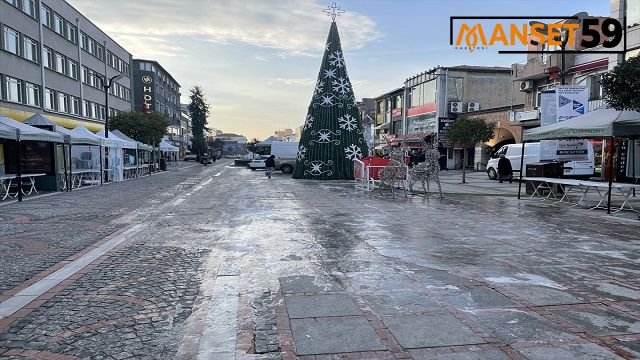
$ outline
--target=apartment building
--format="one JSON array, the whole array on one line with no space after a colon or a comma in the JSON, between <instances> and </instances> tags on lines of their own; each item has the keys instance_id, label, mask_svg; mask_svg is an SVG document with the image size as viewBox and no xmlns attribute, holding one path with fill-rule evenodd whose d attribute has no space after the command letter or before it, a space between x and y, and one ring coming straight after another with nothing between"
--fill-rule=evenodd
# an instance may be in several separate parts
<instances>
[{"instance_id":1,"label":"apartment building","mask_svg":"<svg viewBox=\"0 0 640 360\"><path fill-rule=\"evenodd\" d=\"M114 115L121 111L132 111L131 54L64 0L0 0L0 84L0 113L17 120L22 121L35 113L42 113L58 124L69 129L81 124L94 131L103 129L106 114ZM104 79L119 76L108 90L109 108L105 107Z\"/></svg>"}]
</instances>

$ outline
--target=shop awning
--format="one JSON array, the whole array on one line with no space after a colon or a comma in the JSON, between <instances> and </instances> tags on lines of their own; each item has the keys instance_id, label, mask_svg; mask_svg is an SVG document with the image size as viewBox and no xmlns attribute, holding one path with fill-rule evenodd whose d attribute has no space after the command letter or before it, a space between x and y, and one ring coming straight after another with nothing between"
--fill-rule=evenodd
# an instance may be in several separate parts
<instances>
[{"instance_id":1,"label":"shop awning","mask_svg":"<svg viewBox=\"0 0 640 360\"><path fill-rule=\"evenodd\" d=\"M73 132L55 123L50 120L45 116L39 113L37 113L27 119L24 123L34 126L52 126L55 132L61 134L65 138L65 142L71 143L73 145L100 145L100 139L93 136L84 136Z\"/></svg>"},{"instance_id":2,"label":"shop awning","mask_svg":"<svg viewBox=\"0 0 640 360\"><path fill-rule=\"evenodd\" d=\"M136 143L138 147L139 150L153 151L153 147L151 146L135 140L127 136L118 130L117 129L112 132L112 133L124 140Z\"/></svg>"},{"instance_id":3,"label":"shop awning","mask_svg":"<svg viewBox=\"0 0 640 360\"><path fill-rule=\"evenodd\" d=\"M64 139L63 135L53 132L37 128L18 121L14 120L0 114L0 124L7 126L19 131L20 136L20 140L33 141L56 142L63 143Z\"/></svg>"},{"instance_id":4,"label":"shop awning","mask_svg":"<svg viewBox=\"0 0 640 360\"><path fill-rule=\"evenodd\" d=\"M431 136L435 135L434 134L430 132L426 133L420 132L422 133L412 133L405 135L401 135L397 137L393 140L393 143L422 143L425 137Z\"/></svg>"}]
</instances>

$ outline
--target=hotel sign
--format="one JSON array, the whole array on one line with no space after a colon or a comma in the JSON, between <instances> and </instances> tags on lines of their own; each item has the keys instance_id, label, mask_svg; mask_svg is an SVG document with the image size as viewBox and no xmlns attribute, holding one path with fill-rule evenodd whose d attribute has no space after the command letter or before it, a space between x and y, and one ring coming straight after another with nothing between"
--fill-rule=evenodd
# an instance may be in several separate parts
<instances>
[{"instance_id":1,"label":"hotel sign","mask_svg":"<svg viewBox=\"0 0 640 360\"><path fill-rule=\"evenodd\" d=\"M145 110L150 111L153 104L153 87L152 85L153 81L153 77L149 75L144 75L141 79L143 86L143 111Z\"/></svg>"}]
</instances>

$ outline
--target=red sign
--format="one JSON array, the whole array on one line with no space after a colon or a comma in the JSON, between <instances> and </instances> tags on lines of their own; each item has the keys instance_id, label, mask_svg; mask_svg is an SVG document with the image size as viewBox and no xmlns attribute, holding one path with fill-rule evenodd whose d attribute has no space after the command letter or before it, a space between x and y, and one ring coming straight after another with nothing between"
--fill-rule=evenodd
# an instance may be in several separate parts
<instances>
[{"instance_id":1,"label":"red sign","mask_svg":"<svg viewBox=\"0 0 640 360\"><path fill-rule=\"evenodd\" d=\"M393 109L392 112L392 117L397 117L402 116L402 108L396 108L398 109Z\"/></svg>"},{"instance_id":2,"label":"red sign","mask_svg":"<svg viewBox=\"0 0 640 360\"><path fill-rule=\"evenodd\" d=\"M412 108L407 110L407 116L412 116L417 115L434 112L437 110L437 104L435 103L429 103L431 104L426 104L422 106L416 108Z\"/></svg>"}]
</instances>

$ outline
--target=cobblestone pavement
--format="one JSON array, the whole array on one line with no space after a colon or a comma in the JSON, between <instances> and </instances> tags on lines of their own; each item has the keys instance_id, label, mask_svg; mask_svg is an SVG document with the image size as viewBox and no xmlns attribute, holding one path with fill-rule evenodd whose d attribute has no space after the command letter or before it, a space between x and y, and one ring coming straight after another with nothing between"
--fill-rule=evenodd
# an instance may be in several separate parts
<instances>
[{"instance_id":1,"label":"cobblestone pavement","mask_svg":"<svg viewBox=\"0 0 640 360\"><path fill-rule=\"evenodd\" d=\"M509 196L465 196L390 198L354 190L352 182L298 181L277 173L270 181L260 172L218 164L202 166L127 182L36 199L0 207L0 310L22 290L37 287L63 264L72 264L100 244L121 234L123 242L85 266L17 312L0 320L0 358L116 359L137 358L162 359L510 359L611 359L640 357L639 221L538 201L520 201ZM130 235L124 230L133 226L144 226Z\"/></svg>"}]
</instances>

